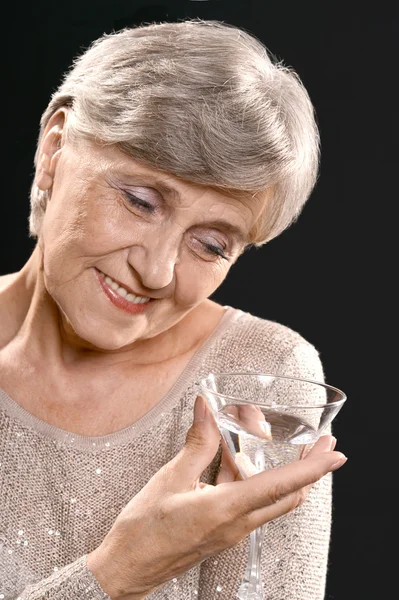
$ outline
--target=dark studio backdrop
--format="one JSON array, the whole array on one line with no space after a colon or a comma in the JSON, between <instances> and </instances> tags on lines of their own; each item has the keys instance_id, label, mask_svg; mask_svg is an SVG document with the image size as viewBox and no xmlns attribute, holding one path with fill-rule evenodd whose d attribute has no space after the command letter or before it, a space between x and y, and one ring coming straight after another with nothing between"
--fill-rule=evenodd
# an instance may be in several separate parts
<instances>
[{"instance_id":1,"label":"dark studio backdrop","mask_svg":"<svg viewBox=\"0 0 399 600\"><path fill-rule=\"evenodd\" d=\"M29 190L33 173L33 160L40 116L74 56L104 32L152 21L176 21L189 16L221 20L244 28L261 39L272 52L299 73L316 108L322 141L322 158L319 182L297 223L265 247L244 253L214 297L218 301L284 324L296 330L319 349L328 382L346 391L349 399L335 422L336 447L349 457L348 463L334 477L334 502L333 525L326 600L378 600L392 595L395 588L384 548L396 521L398 481L380 459L381 442L377 435L389 440L395 436L395 422L385 413L383 428L376 419L376 401L380 411L384 398L382 382L372 383L377 351L376 311L383 318L385 305L374 289L379 280L376 233L373 229L373 253L368 247L376 200L383 203L385 179L383 175L396 159L389 149L394 135L390 126L379 129L369 127L370 114L377 109L385 124L393 114L386 103L382 105L374 84L381 73L381 63L389 63L392 51L386 47L396 25L393 13L382 4L370 13L363 7L358 11L347 2L344 10L332 2L286 2L217 0L155 1L124 0L53 3L39 0L35 3L9 5L6 19L3 13L3 56L7 57L3 71L3 142L0 256L0 275L20 269L31 253L34 243L28 236Z\"/></svg>"}]
</instances>

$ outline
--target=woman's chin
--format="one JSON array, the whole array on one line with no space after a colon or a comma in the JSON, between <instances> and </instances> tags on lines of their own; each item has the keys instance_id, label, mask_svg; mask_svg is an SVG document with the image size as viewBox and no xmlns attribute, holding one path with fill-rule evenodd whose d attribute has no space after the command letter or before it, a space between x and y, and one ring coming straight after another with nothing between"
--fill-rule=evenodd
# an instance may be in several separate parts
<instances>
[{"instance_id":1,"label":"woman's chin","mask_svg":"<svg viewBox=\"0 0 399 600\"><path fill-rule=\"evenodd\" d=\"M62 337L67 341L70 346L83 350L112 351L118 351L131 344L137 339L129 335L126 329L119 329L107 324L85 320L83 323L78 321L74 322L65 317L64 314Z\"/></svg>"},{"instance_id":2,"label":"woman's chin","mask_svg":"<svg viewBox=\"0 0 399 600\"><path fill-rule=\"evenodd\" d=\"M107 352L118 351L131 344L136 340L126 339L126 336L106 335L91 334L87 333L85 338L82 338L82 347L86 347L88 349Z\"/></svg>"}]
</instances>

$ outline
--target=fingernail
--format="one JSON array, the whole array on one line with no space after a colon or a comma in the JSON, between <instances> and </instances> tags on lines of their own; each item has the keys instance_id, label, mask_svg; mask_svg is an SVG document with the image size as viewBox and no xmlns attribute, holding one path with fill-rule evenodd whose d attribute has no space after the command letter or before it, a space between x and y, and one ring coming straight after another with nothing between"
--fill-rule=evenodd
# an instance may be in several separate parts
<instances>
[{"instance_id":1,"label":"fingernail","mask_svg":"<svg viewBox=\"0 0 399 600\"><path fill-rule=\"evenodd\" d=\"M337 440L334 436L332 439L330 450L331 451L333 451L336 445Z\"/></svg>"},{"instance_id":2,"label":"fingernail","mask_svg":"<svg viewBox=\"0 0 399 600\"><path fill-rule=\"evenodd\" d=\"M330 467L329 472L334 471L341 467L342 465L346 463L347 459L348 458L344 455L342 455L342 457Z\"/></svg>"},{"instance_id":3,"label":"fingernail","mask_svg":"<svg viewBox=\"0 0 399 600\"><path fill-rule=\"evenodd\" d=\"M205 417L206 407L205 401L203 397L202 396L198 396L195 403L194 410L194 421L203 421Z\"/></svg>"}]
</instances>

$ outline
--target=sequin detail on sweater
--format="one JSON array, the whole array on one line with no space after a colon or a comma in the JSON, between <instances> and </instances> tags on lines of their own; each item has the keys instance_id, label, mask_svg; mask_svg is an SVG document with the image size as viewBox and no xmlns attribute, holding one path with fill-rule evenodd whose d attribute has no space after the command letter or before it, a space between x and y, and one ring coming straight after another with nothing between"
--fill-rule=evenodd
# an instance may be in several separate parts
<instances>
[{"instance_id":1,"label":"sequin detail on sweater","mask_svg":"<svg viewBox=\"0 0 399 600\"><path fill-rule=\"evenodd\" d=\"M26 411L0 389L0 600L110 600L86 565L86 555L99 545L122 509L159 469L177 454L184 444L186 433L191 425L198 380L211 371L264 371L323 380L323 370L316 350L299 335L288 328L229 307L220 324L194 356L177 382L156 407L131 427L107 436L94 438L71 434L41 421ZM264 600L324 600L331 518L331 475L314 485L304 505L268 525L262 556L262 572L266 591ZM236 546L210 558L181 576L170 581L149 596L149 600L231 600L235 595L246 566L249 541L247 537ZM203 474L202 482L214 483L220 459L220 452Z\"/></svg>"}]
</instances>

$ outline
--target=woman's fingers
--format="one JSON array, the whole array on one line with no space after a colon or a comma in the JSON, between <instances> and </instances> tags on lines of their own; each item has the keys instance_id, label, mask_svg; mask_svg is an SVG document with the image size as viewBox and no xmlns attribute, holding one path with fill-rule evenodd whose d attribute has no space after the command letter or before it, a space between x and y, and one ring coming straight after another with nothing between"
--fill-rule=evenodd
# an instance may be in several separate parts
<instances>
[{"instance_id":1,"label":"woman's fingers","mask_svg":"<svg viewBox=\"0 0 399 600\"><path fill-rule=\"evenodd\" d=\"M248 404L241 405L226 405L224 408L224 414L234 421L238 427L242 429L247 433L265 439L271 439L271 426L266 420L259 406Z\"/></svg>"},{"instance_id":2,"label":"woman's fingers","mask_svg":"<svg viewBox=\"0 0 399 600\"><path fill-rule=\"evenodd\" d=\"M205 400L202 396L198 396L195 403L193 424L187 433L185 445L179 453L164 467L163 471L167 480L167 484L169 492L177 492L192 488L215 456L219 448L220 438L220 432L209 408Z\"/></svg>"},{"instance_id":3,"label":"woman's fingers","mask_svg":"<svg viewBox=\"0 0 399 600\"><path fill-rule=\"evenodd\" d=\"M246 514L248 525L253 529L294 509L303 502L307 494L306 488L312 485L329 472L337 469L346 462L346 458L341 452L319 451L318 453L308 457L304 460L297 461L276 469L271 469L242 481L234 483L234 489L230 490L230 486L226 486L220 491L226 494L226 503L230 497L230 504L238 519Z\"/></svg>"},{"instance_id":4,"label":"woman's fingers","mask_svg":"<svg viewBox=\"0 0 399 600\"><path fill-rule=\"evenodd\" d=\"M234 461L224 439L221 438L222 453L219 473L216 481L216 485L223 483L227 483L235 481L239 481L245 479L241 476L240 471L245 474L245 478L258 474L257 470L250 460L245 454L237 453ZM336 438L329 435L323 435L307 452L305 458L310 458L322 452L327 452L335 449ZM310 484L308 492L311 486Z\"/></svg>"},{"instance_id":5,"label":"woman's fingers","mask_svg":"<svg viewBox=\"0 0 399 600\"><path fill-rule=\"evenodd\" d=\"M239 424L246 432L263 439L272 440L271 428L270 424L266 420L264 415L258 406L249 404L247 405L241 405L238 407L238 418Z\"/></svg>"},{"instance_id":6,"label":"woman's fingers","mask_svg":"<svg viewBox=\"0 0 399 600\"><path fill-rule=\"evenodd\" d=\"M336 443L336 438L330 435L322 435L316 442L306 453L305 458L311 457L322 452L326 452L334 450Z\"/></svg>"},{"instance_id":7,"label":"woman's fingers","mask_svg":"<svg viewBox=\"0 0 399 600\"><path fill-rule=\"evenodd\" d=\"M216 481L216 485L223 483L228 483L230 482L242 480L242 478L235 462L233 459L231 454L224 439L221 437L222 454L221 459L221 463L219 473Z\"/></svg>"},{"instance_id":8,"label":"woman's fingers","mask_svg":"<svg viewBox=\"0 0 399 600\"><path fill-rule=\"evenodd\" d=\"M248 526L255 529L267 522L290 512L299 506L305 501L312 486L320 479L328 473L336 470L345 464L347 459L342 453L334 452L325 452L323 455L309 459L315 463L313 468L304 475L309 483L292 491L287 493L288 488L280 487L274 488L274 503L266 507L255 510L249 515ZM304 464L307 461L299 461Z\"/></svg>"},{"instance_id":9,"label":"woman's fingers","mask_svg":"<svg viewBox=\"0 0 399 600\"><path fill-rule=\"evenodd\" d=\"M305 449L304 453L302 454L302 458L307 459L312 457L321 452L325 452L334 451L336 443L336 438L330 435L325 435L320 437L314 445L308 450ZM311 484L303 488L303 494L305 498L312 488L313 484Z\"/></svg>"}]
</instances>

